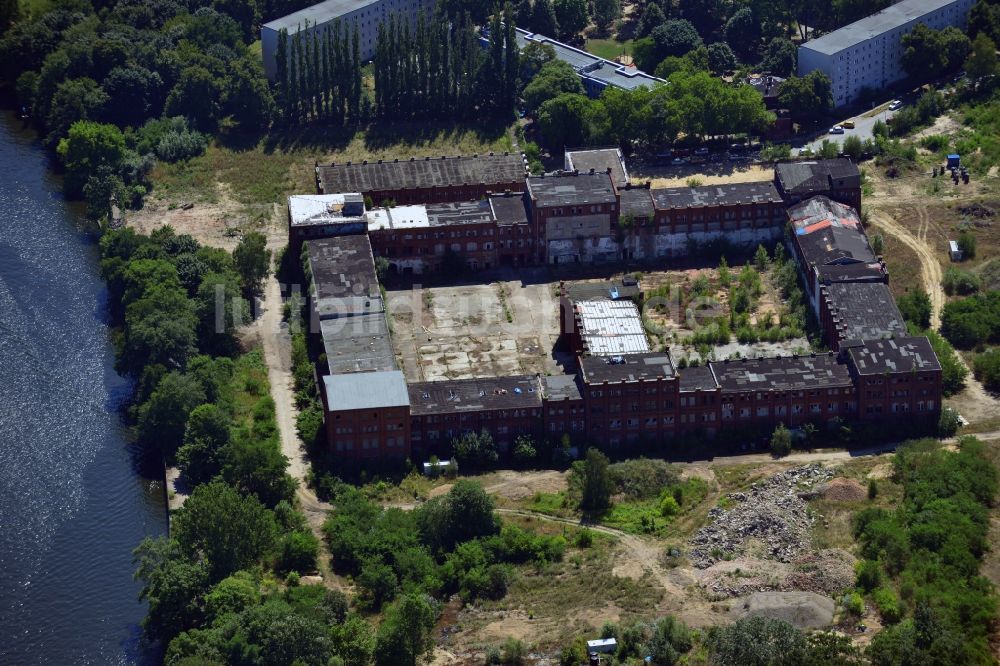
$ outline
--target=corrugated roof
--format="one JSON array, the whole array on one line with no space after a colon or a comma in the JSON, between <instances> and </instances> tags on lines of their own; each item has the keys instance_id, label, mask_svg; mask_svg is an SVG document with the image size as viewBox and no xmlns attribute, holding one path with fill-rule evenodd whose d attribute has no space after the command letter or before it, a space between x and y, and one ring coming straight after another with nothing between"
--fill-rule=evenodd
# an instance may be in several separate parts
<instances>
[{"instance_id":1,"label":"corrugated roof","mask_svg":"<svg viewBox=\"0 0 1000 666\"><path fill-rule=\"evenodd\" d=\"M580 334L587 352L599 356L642 353L650 351L638 307L630 301L593 300L575 302L574 307L580 322Z\"/></svg>"},{"instance_id":2,"label":"corrugated roof","mask_svg":"<svg viewBox=\"0 0 1000 666\"><path fill-rule=\"evenodd\" d=\"M329 412L410 406L409 395L403 373L397 370L380 372L360 372L348 374L327 375L323 377L327 399L327 408Z\"/></svg>"}]
</instances>

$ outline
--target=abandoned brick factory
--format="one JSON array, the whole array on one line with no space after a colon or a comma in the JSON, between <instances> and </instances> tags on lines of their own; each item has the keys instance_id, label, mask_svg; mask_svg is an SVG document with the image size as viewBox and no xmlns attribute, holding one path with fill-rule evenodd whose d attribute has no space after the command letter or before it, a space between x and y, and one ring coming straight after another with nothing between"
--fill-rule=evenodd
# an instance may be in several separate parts
<instances>
[{"instance_id":1,"label":"abandoned brick factory","mask_svg":"<svg viewBox=\"0 0 1000 666\"><path fill-rule=\"evenodd\" d=\"M846 159L776 164L773 181L662 189L632 183L623 157L617 149L586 149L567 153L565 171L529 176L522 155L509 154L388 160L316 166L318 193L289 197L289 246L302 259L311 282L312 329L324 351L320 373L328 446L337 456L360 461L450 455L452 439L468 431L488 430L502 452L520 436L614 447L666 444L679 436L810 424L936 421L941 408L941 366L926 337L910 337L893 299L884 262L872 251L859 217L861 181L857 167ZM648 342L640 309L641 287L631 278L558 287L559 339L573 359L563 372L409 382L397 361L384 290L380 289L375 258L392 274L406 276L445 271L456 263L474 271L514 267L604 264L605 271L623 261L668 264L717 239L742 247L784 240L799 269L809 302L830 351L710 361L696 366L674 362L669 351L655 351Z\"/></svg>"}]
</instances>

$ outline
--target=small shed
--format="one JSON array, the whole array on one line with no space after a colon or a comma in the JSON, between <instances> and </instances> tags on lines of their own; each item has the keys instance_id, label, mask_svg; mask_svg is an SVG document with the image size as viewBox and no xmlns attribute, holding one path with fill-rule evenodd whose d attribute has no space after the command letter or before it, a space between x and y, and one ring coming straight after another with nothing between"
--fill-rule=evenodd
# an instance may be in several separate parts
<instances>
[{"instance_id":1,"label":"small shed","mask_svg":"<svg viewBox=\"0 0 1000 666\"><path fill-rule=\"evenodd\" d=\"M960 154L949 154L947 157L947 167L948 169L960 167Z\"/></svg>"},{"instance_id":2,"label":"small shed","mask_svg":"<svg viewBox=\"0 0 1000 666\"><path fill-rule=\"evenodd\" d=\"M599 653L609 654L614 653L617 649L617 642L615 638L588 640L587 645L588 654Z\"/></svg>"},{"instance_id":3,"label":"small shed","mask_svg":"<svg viewBox=\"0 0 1000 666\"><path fill-rule=\"evenodd\" d=\"M948 240L949 248L949 254L951 261L958 262L963 260L963 254L956 241L954 240Z\"/></svg>"}]
</instances>

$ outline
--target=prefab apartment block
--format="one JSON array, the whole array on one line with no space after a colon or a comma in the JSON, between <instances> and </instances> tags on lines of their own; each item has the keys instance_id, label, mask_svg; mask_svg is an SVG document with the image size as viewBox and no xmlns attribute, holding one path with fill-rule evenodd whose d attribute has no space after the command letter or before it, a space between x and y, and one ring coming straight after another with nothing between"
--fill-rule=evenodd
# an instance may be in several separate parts
<instances>
[{"instance_id":1,"label":"prefab apartment block","mask_svg":"<svg viewBox=\"0 0 1000 666\"><path fill-rule=\"evenodd\" d=\"M903 47L901 39L919 24L938 30L950 26L963 27L975 0L903 0L879 12L801 45L798 50L798 76L804 76L815 70L823 71L830 78L835 106L839 107L856 101L862 89L881 90L907 76L902 64Z\"/></svg>"},{"instance_id":2,"label":"prefab apartment block","mask_svg":"<svg viewBox=\"0 0 1000 666\"><path fill-rule=\"evenodd\" d=\"M277 74L276 57L278 34L283 28L292 37L300 33L303 38L307 37L306 25L309 33L323 35L326 30L339 26L350 33L356 24L359 32L360 57L364 61L371 60L374 56L379 26L393 14L407 22L411 30L415 27L417 18L421 12L427 15L432 14L436 4L434 0L327 0L264 24L261 30L263 63L267 79L274 80Z\"/></svg>"}]
</instances>

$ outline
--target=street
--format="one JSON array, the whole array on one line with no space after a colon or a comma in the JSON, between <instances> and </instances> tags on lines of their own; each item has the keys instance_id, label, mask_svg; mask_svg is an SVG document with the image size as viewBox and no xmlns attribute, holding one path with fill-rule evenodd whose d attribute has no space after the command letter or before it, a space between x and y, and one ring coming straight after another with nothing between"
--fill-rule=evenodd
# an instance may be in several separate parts
<instances>
[{"instance_id":1,"label":"street","mask_svg":"<svg viewBox=\"0 0 1000 666\"><path fill-rule=\"evenodd\" d=\"M847 136L857 136L863 141L873 138L872 130L875 124L879 120L886 122L896 113L888 110L889 101L874 109L854 117L841 119L835 124L842 124L847 120L853 120L855 124L855 129L845 129L843 134L833 134L825 133L819 136L814 140L797 149L793 149L793 154L798 154L805 148L811 149L816 154L819 150L823 141L827 139L840 145Z\"/></svg>"}]
</instances>

